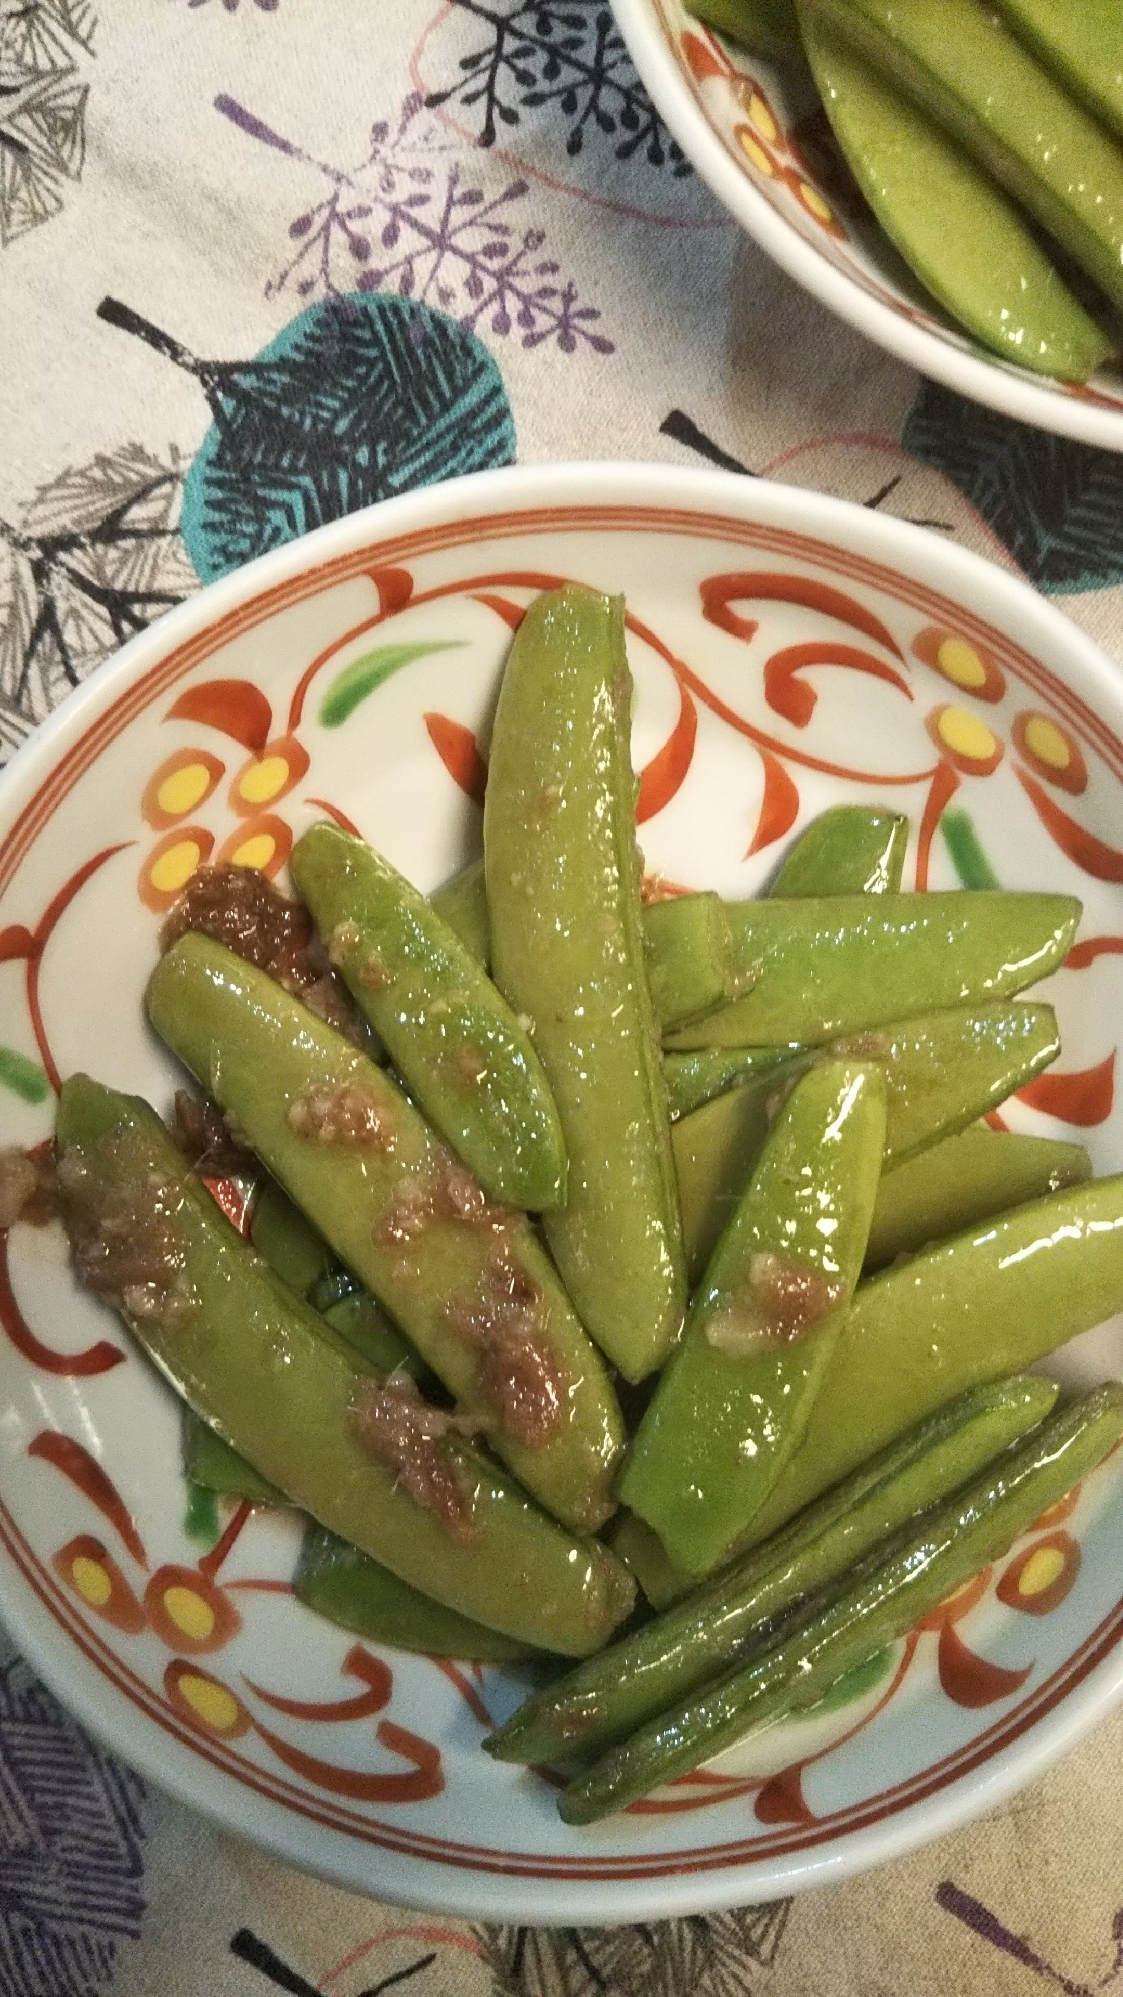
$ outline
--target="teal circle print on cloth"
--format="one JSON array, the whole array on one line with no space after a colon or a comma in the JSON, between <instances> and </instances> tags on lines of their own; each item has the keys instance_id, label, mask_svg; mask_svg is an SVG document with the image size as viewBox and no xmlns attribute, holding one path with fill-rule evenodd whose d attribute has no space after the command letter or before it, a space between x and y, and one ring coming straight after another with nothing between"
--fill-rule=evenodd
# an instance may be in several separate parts
<instances>
[{"instance_id":1,"label":"teal circle print on cloth","mask_svg":"<svg viewBox=\"0 0 1123 1997\"><path fill-rule=\"evenodd\" d=\"M353 293L319 301L293 320L251 362L214 364L199 372L215 419L185 480L181 529L193 566L206 583L326 522L403 491L515 460L515 429L499 367L479 338L442 312L396 294Z\"/></svg>"}]
</instances>

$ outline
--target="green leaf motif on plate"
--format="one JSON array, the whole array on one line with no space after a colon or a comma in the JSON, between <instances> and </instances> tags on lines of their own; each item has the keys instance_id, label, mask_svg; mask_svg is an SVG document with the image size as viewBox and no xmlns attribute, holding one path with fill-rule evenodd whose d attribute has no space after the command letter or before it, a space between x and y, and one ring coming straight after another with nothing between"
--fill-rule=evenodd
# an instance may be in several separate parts
<instances>
[{"instance_id":1,"label":"green leaf motif on plate","mask_svg":"<svg viewBox=\"0 0 1123 1997\"><path fill-rule=\"evenodd\" d=\"M46 1074L40 1065L9 1047L0 1045L0 1085L19 1096L28 1103L37 1104L43 1102L49 1094L49 1084Z\"/></svg>"},{"instance_id":2,"label":"green leaf motif on plate","mask_svg":"<svg viewBox=\"0 0 1123 1997\"><path fill-rule=\"evenodd\" d=\"M383 646L365 654L343 669L327 689L320 706L319 719L323 726L335 728L343 724L363 700L380 687L401 668L421 657L461 646L466 641L427 641Z\"/></svg>"},{"instance_id":3,"label":"green leaf motif on plate","mask_svg":"<svg viewBox=\"0 0 1123 1997\"><path fill-rule=\"evenodd\" d=\"M870 1657L841 1675L814 1706L807 1708L802 1718L836 1711L866 1695L886 1676L896 1659L899 1645L889 1643Z\"/></svg>"}]
</instances>

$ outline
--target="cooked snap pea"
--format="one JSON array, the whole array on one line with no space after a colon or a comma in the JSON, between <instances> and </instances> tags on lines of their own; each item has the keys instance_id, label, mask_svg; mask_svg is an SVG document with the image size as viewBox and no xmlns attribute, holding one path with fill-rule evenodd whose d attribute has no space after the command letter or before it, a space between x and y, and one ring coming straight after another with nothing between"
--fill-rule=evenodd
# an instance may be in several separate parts
<instances>
[{"instance_id":1,"label":"cooked snap pea","mask_svg":"<svg viewBox=\"0 0 1123 1997\"><path fill-rule=\"evenodd\" d=\"M612 1549L633 1574L646 1601L657 1611L668 1607L698 1586L697 1580L674 1567L656 1533L638 1516L621 1506L606 1531L605 1538Z\"/></svg>"},{"instance_id":2,"label":"cooked snap pea","mask_svg":"<svg viewBox=\"0 0 1123 1997\"><path fill-rule=\"evenodd\" d=\"M785 1531L727 1567L683 1601L530 1698L484 1746L498 1759L548 1763L563 1755L589 1755L620 1738L728 1668L766 1624L773 1624L801 1601L852 1570L856 1563L923 1512L961 1487L1046 1418L1055 1404L1058 1389L1042 1379L1022 1377L971 1392L931 1416L796 1518Z\"/></svg>"},{"instance_id":3,"label":"cooked snap pea","mask_svg":"<svg viewBox=\"0 0 1123 1997\"><path fill-rule=\"evenodd\" d=\"M770 1048L725 1049L702 1049L687 1053L667 1053L663 1059L670 1115L673 1123L733 1088L768 1075L800 1055L804 1051L797 1047L782 1046Z\"/></svg>"},{"instance_id":4,"label":"cooked snap pea","mask_svg":"<svg viewBox=\"0 0 1123 1997\"><path fill-rule=\"evenodd\" d=\"M264 1478L217 1433L189 1410L185 1410L184 1429L184 1468L190 1482L210 1491L264 1505L285 1506L289 1502L282 1490Z\"/></svg>"},{"instance_id":5,"label":"cooked snap pea","mask_svg":"<svg viewBox=\"0 0 1123 1997\"><path fill-rule=\"evenodd\" d=\"M885 1130L885 1083L880 1069L825 1061L804 1074L775 1118L756 1169L692 1301L683 1340L668 1362L634 1439L618 1486L624 1503L655 1529L674 1565L699 1576L711 1571L761 1505L804 1432L853 1288L861 1271L882 1158Z\"/></svg>"},{"instance_id":6,"label":"cooked snap pea","mask_svg":"<svg viewBox=\"0 0 1123 1997\"><path fill-rule=\"evenodd\" d=\"M1070 896L994 891L952 891L922 894L842 895L726 903L740 964L758 973L753 989L718 1012L665 1037L670 1048L773 1045L789 1041L809 1045L950 1007L1008 999L1060 966L1072 942L1082 905Z\"/></svg>"},{"instance_id":7,"label":"cooked snap pea","mask_svg":"<svg viewBox=\"0 0 1123 1997\"><path fill-rule=\"evenodd\" d=\"M978 1123L883 1174L878 1190L865 1265L867 1273L983 1220L1067 1186L1085 1183L1091 1176L1091 1161L1083 1146L995 1130Z\"/></svg>"},{"instance_id":8,"label":"cooked snap pea","mask_svg":"<svg viewBox=\"0 0 1123 1997\"><path fill-rule=\"evenodd\" d=\"M523 1645L438 1603L347 1542L310 1521L306 1527L292 1589L298 1601L334 1623L372 1641L427 1655L496 1663L517 1661L535 1654Z\"/></svg>"},{"instance_id":9,"label":"cooked snap pea","mask_svg":"<svg viewBox=\"0 0 1123 1997\"><path fill-rule=\"evenodd\" d=\"M841 1675L906 1633L965 1582L1005 1552L1036 1519L1101 1462L1123 1433L1123 1386L1113 1381L1047 1420L962 1489L903 1530L890 1546L877 1549L792 1631L781 1631L772 1643L712 1683L661 1712L569 1785L558 1806L567 1824L591 1823L697 1766L758 1727L815 1703Z\"/></svg>"},{"instance_id":10,"label":"cooked snap pea","mask_svg":"<svg viewBox=\"0 0 1123 1997\"><path fill-rule=\"evenodd\" d=\"M581 1329L554 1269L524 1216L489 1206L480 1186L435 1138L401 1087L266 975L203 935L187 934L161 959L149 985L148 1006L153 1025L235 1122L255 1152L340 1256L383 1304L465 1410L480 1417L498 1453L549 1510L580 1530L595 1529L613 1509L612 1479L623 1444L623 1425L603 1361Z\"/></svg>"},{"instance_id":11,"label":"cooked snap pea","mask_svg":"<svg viewBox=\"0 0 1123 1997\"><path fill-rule=\"evenodd\" d=\"M975 1120L1025 1085L1056 1057L1060 1045L1054 1012L1047 1006L1017 1001L968 1009L953 1008L924 1017L840 1038L820 1050L790 1050L788 1063L777 1065L674 1123L672 1136L687 1257L692 1280L696 1281L743 1188L764 1139L778 1095L805 1068L819 1059L855 1058L880 1064L888 1086L885 1169L889 1170Z\"/></svg>"},{"instance_id":12,"label":"cooked snap pea","mask_svg":"<svg viewBox=\"0 0 1123 1997\"><path fill-rule=\"evenodd\" d=\"M844 805L827 809L811 822L788 851L769 891L772 898L798 898L846 893L895 893L900 891L909 834L909 821L905 816L874 807Z\"/></svg>"},{"instance_id":13,"label":"cooked snap pea","mask_svg":"<svg viewBox=\"0 0 1123 1997\"><path fill-rule=\"evenodd\" d=\"M290 862L297 889L307 904L332 959L422 1110L477 1178L490 1198L514 1207L536 1210L565 1201L566 1145L543 1069L527 1034L489 978L425 898L376 851L334 825L318 823L296 843Z\"/></svg>"},{"instance_id":14,"label":"cooked snap pea","mask_svg":"<svg viewBox=\"0 0 1123 1997\"><path fill-rule=\"evenodd\" d=\"M93 1275L98 1275L98 1241L115 1242L124 1216L134 1258L153 1278L135 1282L126 1274L113 1299L141 1346L191 1408L300 1508L439 1601L522 1642L579 1656L599 1647L632 1604L633 1584L605 1547L573 1536L526 1499L512 1481L467 1442L449 1438L441 1445L464 1502L464 1531L458 1536L401 1486L397 1470L374 1457L361 1441L354 1404L370 1374L363 1362L293 1295L233 1229L186 1166L155 1114L142 1102L75 1075L61 1089L57 1132L65 1220Z\"/></svg>"},{"instance_id":15,"label":"cooked snap pea","mask_svg":"<svg viewBox=\"0 0 1123 1997\"><path fill-rule=\"evenodd\" d=\"M715 893L701 892L673 897L644 907L643 921L650 990L658 1020L664 1030L715 1010L749 988L753 974L734 971L732 939L724 905Z\"/></svg>"},{"instance_id":16,"label":"cooked snap pea","mask_svg":"<svg viewBox=\"0 0 1123 1997\"><path fill-rule=\"evenodd\" d=\"M264 1181L253 1206L250 1233L252 1243L274 1271L297 1295L307 1301L316 1285L323 1282L338 1265L326 1242L274 1182Z\"/></svg>"},{"instance_id":17,"label":"cooked snap pea","mask_svg":"<svg viewBox=\"0 0 1123 1997\"><path fill-rule=\"evenodd\" d=\"M481 856L469 864L435 891L430 898L433 907L471 955L487 971L490 967L490 934L483 860Z\"/></svg>"},{"instance_id":18,"label":"cooked snap pea","mask_svg":"<svg viewBox=\"0 0 1123 1997\"><path fill-rule=\"evenodd\" d=\"M959 1234L859 1284L829 1363L803 1440L748 1530L754 1540L765 1537L865 1458L949 1398L971 1387L1032 1366L1066 1341L1123 1309L1123 1174L1064 1189Z\"/></svg>"},{"instance_id":19,"label":"cooked snap pea","mask_svg":"<svg viewBox=\"0 0 1123 1997\"><path fill-rule=\"evenodd\" d=\"M622 601L574 587L535 598L516 633L501 686L493 731L484 818L485 867L494 977L515 1011L526 1015L558 1108L570 1163L566 1205L543 1214L543 1230L577 1311L594 1338L630 1381L658 1367L682 1327L686 1281L665 1091L646 966L634 824L635 779L630 758L631 679L625 652Z\"/></svg>"}]
</instances>

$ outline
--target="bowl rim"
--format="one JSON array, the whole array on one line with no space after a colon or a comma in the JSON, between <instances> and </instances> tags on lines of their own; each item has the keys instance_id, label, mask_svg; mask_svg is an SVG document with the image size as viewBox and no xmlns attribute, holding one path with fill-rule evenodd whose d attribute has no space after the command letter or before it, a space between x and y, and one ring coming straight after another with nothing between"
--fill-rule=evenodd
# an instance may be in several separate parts
<instances>
[{"instance_id":1,"label":"bowl rim","mask_svg":"<svg viewBox=\"0 0 1123 1997\"><path fill-rule=\"evenodd\" d=\"M606 1925L716 1911L847 1879L968 1823L1015 1793L1067 1751L1123 1697L1123 1644L1097 1656L1075 1689L1049 1706L996 1754L924 1798L816 1850L645 1877L537 1879L501 1869L474 1871L365 1846L345 1832L318 1829L230 1778L218 1783L195 1750L143 1722L117 1689L75 1662L73 1637L64 1633L5 1554L3 1626L30 1667L86 1729L148 1780L228 1832L249 1837L276 1857L345 1888L455 1918L553 1925ZM488 522L538 509L602 512L613 504L780 526L827 543L841 539L860 553L913 574L911 559L921 555L930 586L985 602L985 615L1023 642L1044 643L1123 718L1123 680L1109 656L1026 581L929 530L814 491L720 470L618 460L507 467L415 490L327 525L210 585L135 636L32 733L0 776L0 857L10 813L35 793L62 749L153 663L239 606L329 559L449 520Z\"/></svg>"},{"instance_id":2,"label":"bowl rim","mask_svg":"<svg viewBox=\"0 0 1123 1997\"><path fill-rule=\"evenodd\" d=\"M659 22L660 0L611 0L613 11L637 71L676 141L727 212L781 268L815 299L887 353L940 384L1027 425L1108 450L1123 451L1123 404L1116 410L1065 392L1056 377L1034 377L976 349L965 351L938 332L912 322L894 306L874 297L850 274L837 268L772 207L728 152L686 82Z\"/></svg>"}]
</instances>

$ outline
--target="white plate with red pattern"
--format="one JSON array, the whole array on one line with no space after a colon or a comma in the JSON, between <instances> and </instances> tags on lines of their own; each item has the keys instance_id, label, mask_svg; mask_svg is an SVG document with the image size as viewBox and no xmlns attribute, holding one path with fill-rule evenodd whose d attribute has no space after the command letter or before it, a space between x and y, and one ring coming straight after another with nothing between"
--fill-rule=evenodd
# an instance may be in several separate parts
<instances>
[{"instance_id":1,"label":"white plate with red pattern","mask_svg":"<svg viewBox=\"0 0 1123 1997\"><path fill-rule=\"evenodd\" d=\"M975 401L1036 426L1113 450L1123 450L1123 375L1117 360L1102 366L1087 384L1070 384L1032 372L991 354L949 321L911 274L867 207L842 160L809 76L753 57L691 17L680 0L613 0L614 13L633 60L669 128L711 190L736 221L808 292L874 342L924 374Z\"/></svg>"},{"instance_id":2,"label":"white plate with red pattern","mask_svg":"<svg viewBox=\"0 0 1123 1997\"><path fill-rule=\"evenodd\" d=\"M511 630L538 588L572 578L627 597L640 837L650 872L735 897L758 892L796 831L833 800L880 801L911 816L907 887L955 887L954 852L1008 887L1075 891L1086 905L1078 945L1049 988L1064 1030L1062 1061L1003 1112L1011 1127L1082 1139L1100 1172L1123 1165L1123 1126L1113 1087L1123 971L1123 692L1116 670L1064 617L1007 574L905 523L803 492L720 474L621 464L500 471L414 493L321 530L217 584L133 641L36 734L0 782L0 1146L48 1141L57 1079L79 1066L168 1110L177 1074L142 1019L161 915L195 868L227 857L281 876L293 837L325 811L359 830L426 891L479 850L490 715ZM986 1809L1038 1772L1114 1702L1123 1686L1123 1473L1113 1459L973 1586L848 1684L848 1700L761 1736L600 1827L567 1829L543 1776L493 1764L479 1749L483 1733L519 1702L520 1681L498 1669L440 1664L356 1640L303 1609L289 1591L300 1530L293 1515L189 1504L180 1462L178 1408L112 1314L72 1281L60 1230L19 1224L0 1240L0 1613L29 1660L75 1714L143 1773L236 1831L341 1884L426 1909L518 1922L636 1921L763 1899L870 1866ZM1070 1383L1123 1371L1123 1337L1109 1325L1062 1355Z\"/></svg>"}]
</instances>

